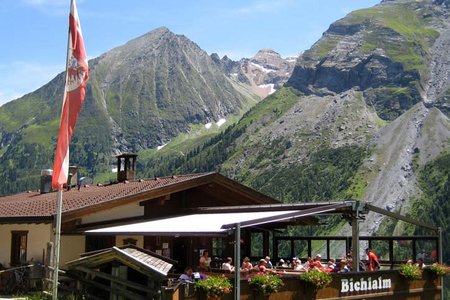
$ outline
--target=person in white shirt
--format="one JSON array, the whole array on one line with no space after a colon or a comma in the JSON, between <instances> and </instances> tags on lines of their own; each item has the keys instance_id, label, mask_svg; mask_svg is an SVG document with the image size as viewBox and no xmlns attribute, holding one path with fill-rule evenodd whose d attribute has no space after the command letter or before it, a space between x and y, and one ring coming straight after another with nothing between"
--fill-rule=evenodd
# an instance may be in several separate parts
<instances>
[{"instance_id":1,"label":"person in white shirt","mask_svg":"<svg viewBox=\"0 0 450 300\"><path fill-rule=\"evenodd\" d=\"M269 256L267 256L264 258L266 261L266 267L270 269L274 268L273 267L273 265L271 261Z\"/></svg>"},{"instance_id":2,"label":"person in white shirt","mask_svg":"<svg viewBox=\"0 0 450 300\"><path fill-rule=\"evenodd\" d=\"M232 262L232 258L231 257L227 257L227 259L222 265L222 270L226 270L230 272L233 272L234 270L234 266L231 265Z\"/></svg>"},{"instance_id":3,"label":"person in white shirt","mask_svg":"<svg viewBox=\"0 0 450 300\"><path fill-rule=\"evenodd\" d=\"M418 258L416 263L416 267L417 266L422 269L426 268L426 266L422 258Z\"/></svg>"}]
</instances>

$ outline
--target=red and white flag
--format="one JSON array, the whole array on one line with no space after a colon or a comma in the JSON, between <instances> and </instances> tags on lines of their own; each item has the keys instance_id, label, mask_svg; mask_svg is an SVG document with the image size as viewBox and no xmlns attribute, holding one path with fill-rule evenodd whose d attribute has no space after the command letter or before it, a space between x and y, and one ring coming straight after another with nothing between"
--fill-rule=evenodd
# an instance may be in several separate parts
<instances>
[{"instance_id":1,"label":"red and white flag","mask_svg":"<svg viewBox=\"0 0 450 300\"><path fill-rule=\"evenodd\" d=\"M65 89L57 144L53 169L52 184L52 188L62 189L63 185L67 183L69 167L69 146L78 116L85 98L86 82L88 78L88 64L80 24L76 7L75 0L72 0L69 19L69 35L67 59Z\"/></svg>"}]
</instances>

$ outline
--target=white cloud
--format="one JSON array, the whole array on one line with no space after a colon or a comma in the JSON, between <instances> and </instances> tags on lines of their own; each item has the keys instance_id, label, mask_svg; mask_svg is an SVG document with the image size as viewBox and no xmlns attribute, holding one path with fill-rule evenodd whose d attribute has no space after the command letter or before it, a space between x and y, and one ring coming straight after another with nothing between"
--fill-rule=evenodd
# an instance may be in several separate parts
<instances>
[{"instance_id":1,"label":"white cloud","mask_svg":"<svg viewBox=\"0 0 450 300\"><path fill-rule=\"evenodd\" d=\"M47 83L56 76L56 75L64 70L64 65L50 65L32 62L22 62L13 62L10 64L6 64L0 65L0 73L4 74L8 74L8 76L4 76L0 83L0 106L5 103L18 98L37 89Z\"/></svg>"}]
</instances>

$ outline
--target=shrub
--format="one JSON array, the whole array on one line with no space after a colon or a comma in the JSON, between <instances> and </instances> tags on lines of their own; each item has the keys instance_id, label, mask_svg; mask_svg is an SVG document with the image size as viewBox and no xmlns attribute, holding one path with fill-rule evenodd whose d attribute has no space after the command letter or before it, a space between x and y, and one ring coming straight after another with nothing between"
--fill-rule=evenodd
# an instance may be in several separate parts
<instances>
[{"instance_id":1,"label":"shrub","mask_svg":"<svg viewBox=\"0 0 450 300\"><path fill-rule=\"evenodd\" d=\"M450 267L449 267L445 265L438 264L434 264L428 267L429 270L439 276L445 276L449 274L450 274Z\"/></svg>"},{"instance_id":2,"label":"shrub","mask_svg":"<svg viewBox=\"0 0 450 300\"><path fill-rule=\"evenodd\" d=\"M268 295L274 292L278 292L281 287L284 286L284 283L281 275L277 274L273 274L261 272L258 272L256 275L248 277L248 282L251 287L255 290L264 295Z\"/></svg>"},{"instance_id":3,"label":"shrub","mask_svg":"<svg viewBox=\"0 0 450 300\"><path fill-rule=\"evenodd\" d=\"M399 273L405 278L408 280L416 280L421 278L422 276L422 269L419 267L415 265L407 264L402 264L400 267Z\"/></svg>"},{"instance_id":4,"label":"shrub","mask_svg":"<svg viewBox=\"0 0 450 300\"><path fill-rule=\"evenodd\" d=\"M218 298L224 294L231 293L232 289L232 285L229 279L223 275L221 276L211 276L203 280L195 282L195 287L200 290L206 293L208 298Z\"/></svg>"},{"instance_id":5,"label":"shrub","mask_svg":"<svg viewBox=\"0 0 450 300\"><path fill-rule=\"evenodd\" d=\"M316 290L319 289L323 288L329 284L332 280L332 275L328 272L326 272L318 270L313 270L300 275L300 280L304 281L312 285L313 285Z\"/></svg>"}]
</instances>

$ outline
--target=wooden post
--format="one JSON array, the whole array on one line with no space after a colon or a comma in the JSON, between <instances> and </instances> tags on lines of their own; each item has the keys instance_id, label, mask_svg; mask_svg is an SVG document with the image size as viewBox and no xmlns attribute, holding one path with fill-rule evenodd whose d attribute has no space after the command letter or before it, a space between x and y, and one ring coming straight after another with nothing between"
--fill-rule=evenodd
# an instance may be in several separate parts
<instances>
[{"instance_id":1,"label":"wooden post","mask_svg":"<svg viewBox=\"0 0 450 300\"><path fill-rule=\"evenodd\" d=\"M240 259L241 253L240 248L241 244L240 242L241 238L241 234L240 223L236 223L235 230L235 240L234 247L235 265L234 292L234 298L235 300L239 300L240 298Z\"/></svg>"},{"instance_id":2,"label":"wooden post","mask_svg":"<svg viewBox=\"0 0 450 300\"><path fill-rule=\"evenodd\" d=\"M352 270L355 271L359 271L360 256L359 241L359 225L358 221L359 217L359 201L355 201L352 213L352 245Z\"/></svg>"}]
</instances>

